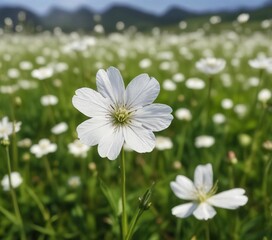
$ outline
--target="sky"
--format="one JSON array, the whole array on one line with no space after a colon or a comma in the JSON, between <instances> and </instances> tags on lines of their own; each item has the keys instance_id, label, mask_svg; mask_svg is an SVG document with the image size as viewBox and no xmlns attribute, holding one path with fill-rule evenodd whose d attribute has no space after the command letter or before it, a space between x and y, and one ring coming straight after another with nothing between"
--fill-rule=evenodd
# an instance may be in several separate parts
<instances>
[{"instance_id":1,"label":"sky","mask_svg":"<svg viewBox=\"0 0 272 240\"><path fill-rule=\"evenodd\" d=\"M135 7L145 11L157 14L161 14L166 11L169 7L174 6L178 6L186 9L200 12L203 11L231 10L242 7L251 8L255 8L260 6L269 0L201 0L23 0L0 0L0 6L22 6L34 11L39 14L44 14L49 11L50 8L55 7L59 7L68 10L75 10L81 6L85 6L98 12L102 12L109 7L114 4L120 4Z\"/></svg>"}]
</instances>

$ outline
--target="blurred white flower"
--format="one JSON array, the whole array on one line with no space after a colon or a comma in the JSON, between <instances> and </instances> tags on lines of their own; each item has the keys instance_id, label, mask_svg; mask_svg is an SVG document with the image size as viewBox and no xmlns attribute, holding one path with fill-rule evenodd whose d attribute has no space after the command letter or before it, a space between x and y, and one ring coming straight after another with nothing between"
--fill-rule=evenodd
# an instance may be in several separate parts
<instances>
[{"instance_id":1,"label":"blurred white flower","mask_svg":"<svg viewBox=\"0 0 272 240\"><path fill-rule=\"evenodd\" d=\"M258 56L257 58L249 60L248 62L250 66L251 67L255 69L266 69L272 67L272 58L270 58L263 56Z\"/></svg>"},{"instance_id":2,"label":"blurred white flower","mask_svg":"<svg viewBox=\"0 0 272 240\"><path fill-rule=\"evenodd\" d=\"M185 83L185 85L188 89L199 90L203 89L205 87L205 83L202 79L196 78L189 78Z\"/></svg>"},{"instance_id":3,"label":"blurred white flower","mask_svg":"<svg viewBox=\"0 0 272 240\"><path fill-rule=\"evenodd\" d=\"M43 80L49 78L53 76L54 72L52 67L42 67L38 69L35 69L31 72L31 76L36 79L41 80Z\"/></svg>"},{"instance_id":4,"label":"blurred white flower","mask_svg":"<svg viewBox=\"0 0 272 240\"><path fill-rule=\"evenodd\" d=\"M120 31L124 30L125 26L124 22L120 21L119 20L116 24L116 28L119 32Z\"/></svg>"},{"instance_id":5,"label":"blurred white flower","mask_svg":"<svg viewBox=\"0 0 272 240\"><path fill-rule=\"evenodd\" d=\"M68 128L68 126L66 122L63 122L59 123L52 128L51 131L52 133L56 135L66 132Z\"/></svg>"},{"instance_id":6,"label":"blurred white flower","mask_svg":"<svg viewBox=\"0 0 272 240\"><path fill-rule=\"evenodd\" d=\"M2 138L6 140L7 140L9 135L10 135L14 132L18 132L19 131L21 126L21 122L14 123L9 121L7 116L4 116L0 122L0 139Z\"/></svg>"},{"instance_id":7,"label":"blurred white flower","mask_svg":"<svg viewBox=\"0 0 272 240\"><path fill-rule=\"evenodd\" d=\"M183 82L185 78L183 74L181 73L177 73L173 75L173 81L179 83L179 82Z\"/></svg>"},{"instance_id":8,"label":"blurred white flower","mask_svg":"<svg viewBox=\"0 0 272 240\"><path fill-rule=\"evenodd\" d=\"M170 138L169 137L157 136L156 135L156 139L155 148L162 151L164 150L171 149L173 148L173 144Z\"/></svg>"},{"instance_id":9,"label":"blurred white flower","mask_svg":"<svg viewBox=\"0 0 272 240\"><path fill-rule=\"evenodd\" d=\"M176 84L176 83L169 79L167 79L163 81L163 89L169 91L175 91L177 87Z\"/></svg>"},{"instance_id":10,"label":"blurred white flower","mask_svg":"<svg viewBox=\"0 0 272 240\"><path fill-rule=\"evenodd\" d=\"M225 67L226 63L224 59L209 57L207 58L203 58L196 62L196 67L199 71L204 73L207 74L211 75L216 74L223 70Z\"/></svg>"},{"instance_id":11,"label":"blurred white flower","mask_svg":"<svg viewBox=\"0 0 272 240\"><path fill-rule=\"evenodd\" d=\"M242 13L238 15L237 20L239 23L244 23L248 22L248 21L250 17L251 16L247 13Z\"/></svg>"},{"instance_id":12,"label":"blurred white flower","mask_svg":"<svg viewBox=\"0 0 272 240\"><path fill-rule=\"evenodd\" d=\"M216 194L217 188L217 184L213 185L213 172L211 163L204 165L198 165L195 170L194 175L194 183L187 177L182 175L178 175L175 181L170 182L170 186L175 195L179 198L185 200L190 200L193 202L182 204L172 208L172 214L180 218L185 218L193 214L198 220L207 220L212 218L216 215L216 211L213 207L218 207L226 209L235 209L246 204L249 198L243 194L245 194L245 190L241 188L236 188L229 190Z\"/></svg>"},{"instance_id":13,"label":"blurred white flower","mask_svg":"<svg viewBox=\"0 0 272 240\"><path fill-rule=\"evenodd\" d=\"M26 80L19 80L18 82L18 86L22 89L26 90L30 89L34 89L38 87L38 86L37 82Z\"/></svg>"},{"instance_id":14,"label":"blurred white flower","mask_svg":"<svg viewBox=\"0 0 272 240\"><path fill-rule=\"evenodd\" d=\"M175 115L177 119L187 121L191 121L192 117L192 115L189 109L184 108L180 108L175 111Z\"/></svg>"},{"instance_id":15,"label":"blurred white flower","mask_svg":"<svg viewBox=\"0 0 272 240\"><path fill-rule=\"evenodd\" d=\"M84 158L87 157L87 152L89 151L90 147L91 146L88 146L80 142L81 141L77 139L75 140L74 141L74 142L68 144L68 148L69 154L70 152L73 156L78 157Z\"/></svg>"},{"instance_id":16,"label":"blurred white flower","mask_svg":"<svg viewBox=\"0 0 272 240\"><path fill-rule=\"evenodd\" d=\"M41 158L43 156L49 154L47 153L52 153L56 151L57 149L57 145L55 143L51 143L50 140L46 139L41 139L38 144L35 144L31 146L30 151L33 154L38 158Z\"/></svg>"},{"instance_id":17,"label":"blurred white flower","mask_svg":"<svg viewBox=\"0 0 272 240\"><path fill-rule=\"evenodd\" d=\"M15 79L19 77L20 75L20 71L19 70L15 68L10 68L12 69L8 69L7 76L10 78Z\"/></svg>"},{"instance_id":18,"label":"blurred white flower","mask_svg":"<svg viewBox=\"0 0 272 240\"><path fill-rule=\"evenodd\" d=\"M183 21L179 22L179 28L182 29L182 30L187 28L187 22Z\"/></svg>"},{"instance_id":19,"label":"blurred white flower","mask_svg":"<svg viewBox=\"0 0 272 240\"><path fill-rule=\"evenodd\" d=\"M69 178L67 182L69 187L74 188L76 188L80 186L81 184L81 180L79 176L73 176Z\"/></svg>"},{"instance_id":20,"label":"blurred white flower","mask_svg":"<svg viewBox=\"0 0 272 240\"><path fill-rule=\"evenodd\" d=\"M98 71L96 84L99 92L89 88L81 88L76 90L76 94L72 100L73 105L81 112L91 118L82 123L77 127L77 131L80 141L89 146L93 146L98 144L98 152L101 157L106 157L111 160L117 159L124 142L135 151L140 153L153 151L155 144L155 137L153 132L161 131L169 126L173 118L171 114L172 110L169 106L162 104L153 104L153 102L159 94L160 88L158 81L154 78L150 78L147 74L142 74L134 78L125 89L124 82L119 70L111 66L107 71L101 69Z\"/></svg>"},{"instance_id":21,"label":"blurred white flower","mask_svg":"<svg viewBox=\"0 0 272 240\"><path fill-rule=\"evenodd\" d=\"M250 77L248 80L250 86L255 87L257 87L258 86L260 81L259 82L259 78L255 77Z\"/></svg>"},{"instance_id":22,"label":"blurred white flower","mask_svg":"<svg viewBox=\"0 0 272 240\"><path fill-rule=\"evenodd\" d=\"M235 104L234 111L239 117L244 117L247 111L247 106L244 104L237 104L236 106Z\"/></svg>"},{"instance_id":23,"label":"blurred white flower","mask_svg":"<svg viewBox=\"0 0 272 240\"><path fill-rule=\"evenodd\" d=\"M44 106L55 105L58 103L58 98L56 96L52 95L44 95L46 96L42 96L40 102L41 100L41 104Z\"/></svg>"},{"instance_id":24,"label":"blurred white flower","mask_svg":"<svg viewBox=\"0 0 272 240\"><path fill-rule=\"evenodd\" d=\"M152 61L148 58L144 58L146 59L142 59L139 63L139 67L143 69L150 67L152 65Z\"/></svg>"},{"instance_id":25,"label":"blurred white flower","mask_svg":"<svg viewBox=\"0 0 272 240\"><path fill-rule=\"evenodd\" d=\"M198 148L208 148L212 146L213 144L214 146L215 141L214 137L206 135L202 135L195 138L195 146Z\"/></svg>"},{"instance_id":26,"label":"blurred white flower","mask_svg":"<svg viewBox=\"0 0 272 240\"><path fill-rule=\"evenodd\" d=\"M19 88L20 87L16 84L12 84L14 85L10 85L0 86L0 92L4 94L12 94L16 92Z\"/></svg>"},{"instance_id":27,"label":"blurred white flower","mask_svg":"<svg viewBox=\"0 0 272 240\"><path fill-rule=\"evenodd\" d=\"M15 172L11 172L10 178L11 176L11 184L13 189L14 187L14 189L18 187L22 184L23 180L20 174L21 173ZM4 191L9 191L11 187L10 184L9 178L8 175L5 175L2 180L1 183L2 186Z\"/></svg>"},{"instance_id":28,"label":"blurred white flower","mask_svg":"<svg viewBox=\"0 0 272 240\"><path fill-rule=\"evenodd\" d=\"M212 119L215 124L221 124L225 122L226 120L226 118L224 114L220 113L217 113L213 115Z\"/></svg>"},{"instance_id":29,"label":"blurred white flower","mask_svg":"<svg viewBox=\"0 0 272 240\"><path fill-rule=\"evenodd\" d=\"M259 92L257 97L260 102L266 103L271 97L271 91L268 89L263 89Z\"/></svg>"},{"instance_id":30,"label":"blurred white flower","mask_svg":"<svg viewBox=\"0 0 272 240\"><path fill-rule=\"evenodd\" d=\"M32 140L28 138L25 138L17 142L17 146L20 147L25 148L29 148L32 144Z\"/></svg>"},{"instance_id":31,"label":"blurred white flower","mask_svg":"<svg viewBox=\"0 0 272 240\"><path fill-rule=\"evenodd\" d=\"M230 99L226 99L228 98L224 99L221 101L221 105L223 109L231 109L233 106L233 101Z\"/></svg>"},{"instance_id":32,"label":"blurred white flower","mask_svg":"<svg viewBox=\"0 0 272 240\"><path fill-rule=\"evenodd\" d=\"M211 16L209 20L211 24L217 24L221 22L221 17L219 16L212 16L212 18Z\"/></svg>"},{"instance_id":33,"label":"blurred white flower","mask_svg":"<svg viewBox=\"0 0 272 240\"><path fill-rule=\"evenodd\" d=\"M21 61L19 64L19 68L22 70L31 70L33 68L33 64L31 62L27 61Z\"/></svg>"}]
</instances>

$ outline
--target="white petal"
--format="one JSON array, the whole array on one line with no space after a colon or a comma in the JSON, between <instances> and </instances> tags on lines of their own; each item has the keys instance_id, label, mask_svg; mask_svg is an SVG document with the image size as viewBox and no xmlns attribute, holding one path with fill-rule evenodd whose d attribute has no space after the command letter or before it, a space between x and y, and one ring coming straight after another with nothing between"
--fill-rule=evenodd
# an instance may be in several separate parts
<instances>
[{"instance_id":1,"label":"white petal","mask_svg":"<svg viewBox=\"0 0 272 240\"><path fill-rule=\"evenodd\" d=\"M170 184L170 186L175 195L180 198L186 200L196 200L197 198L197 192L193 183L190 179L182 175L178 175L176 178L176 181L172 181Z\"/></svg>"},{"instance_id":2,"label":"white petal","mask_svg":"<svg viewBox=\"0 0 272 240\"><path fill-rule=\"evenodd\" d=\"M158 82L155 78L151 78L146 74L141 74L133 79L129 84L127 87L125 94L126 98L126 106L129 108L135 108L143 106L150 104L156 99L158 95L160 90L160 86Z\"/></svg>"},{"instance_id":3,"label":"white petal","mask_svg":"<svg viewBox=\"0 0 272 240\"><path fill-rule=\"evenodd\" d=\"M78 136L81 142L86 145L91 146L93 146L99 143L102 137L110 131L113 127L111 123L111 122L104 118L99 117L95 117L93 118L85 121L78 126L76 130L77 130Z\"/></svg>"},{"instance_id":4,"label":"white petal","mask_svg":"<svg viewBox=\"0 0 272 240\"><path fill-rule=\"evenodd\" d=\"M110 99L114 104L122 105L124 103L124 99L125 89L123 79L118 69L114 68L115 67L111 67L107 69L107 73L105 70L101 69L98 71L96 78L96 82L98 91L106 98Z\"/></svg>"},{"instance_id":5,"label":"white petal","mask_svg":"<svg viewBox=\"0 0 272 240\"><path fill-rule=\"evenodd\" d=\"M144 127L149 129L153 131L160 131L167 128L170 124L173 118L171 114L172 110L169 106L162 104L153 104L146 106L136 111L134 116L133 117L134 120L141 122Z\"/></svg>"},{"instance_id":6,"label":"white petal","mask_svg":"<svg viewBox=\"0 0 272 240\"><path fill-rule=\"evenodd\" d=\"M80 112L89 117L101 116L107 114L109 110L108 111L109 102L99 93L89 88L81 88L75 91L76 95L73 96L72 101L73 104L75 108L77 108Z\"/></svg>"},{"instance_id":7,"label":"white petal","mask_svg":"<svg viewBox=\"0 0 272 240\"><path fill-rule=\"evenodd\" d=\"M245 191L245 190L240 188L237 188L222 192L211 197L207 200L207 202L216 207L218 207L228 209L235 209L246 204L248 200L248 197L244 195Z\"/></svg>"},{"instance_id":8,"label":"white petal","mask_svg":"<svg viewBox=\"0 0 272 240\"><path fill-rule=\"evenodd\" d=\"M213 175L212 166L211 164L207 164L205 165L198 165L195 170L194 175L194 183L197 189L198 189L207 193L210 191L213 185Z\"/></svg>"},{"instance_id":9,"label":"white petal","mask_svg":"<svg viewBox=\"0 0 272 240\"><path fill-rule=\"evenodd\" d=\"M182 204L177 206L173 208L172 209L172 214L176 216L177 217L181 218L185 218L191 215L197 207L198 205L194 203L185 203L187 204Z\"/></svg>"},{"instance_id":10,"label":"white petal","mask_svg":"<svg viewBox=\"0 0 272 240\"><path fill-rule=\"evenodd\" d=\"M152 131L145 128L139 125L133 124L128 125L130 126L125 126L123 130L125 141L128 146L135 151L139 153L150 152L154 149L155 145L155 137Z\"/></svg>"},{"instance_id":11,"label":"white petal","mask_svg":"<svg viewBox=\"0 0 272 240\"><path fill-rule=\"evenodd\" d=\"M123 132L121 127L114 127L116 128L112 128L109 132L105 133L105 134L99 143L98 148L98 152L101 157L106 157L111 160L115 160L118 156L119 155L124 142Z\"/></svg>"},{"instance_id":12,"label":"white petal","mask_svg":"<svg viewBox=\"0 0 272 240\"><path fill-rule=\"evenodd\" d=\"M204 202L200 204L199 204L197 208L193 213L193 214L197 219L202 220L207 220L213 218L215 216L216 212L214 208L212 206L205 202Z\"/></svg>"}]
</instances>

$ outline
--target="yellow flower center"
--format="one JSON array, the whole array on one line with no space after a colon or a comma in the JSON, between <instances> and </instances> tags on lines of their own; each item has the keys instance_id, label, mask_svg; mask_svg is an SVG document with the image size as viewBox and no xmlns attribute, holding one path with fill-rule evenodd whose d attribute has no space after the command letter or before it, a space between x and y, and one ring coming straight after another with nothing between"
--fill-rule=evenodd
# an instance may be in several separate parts
<instances>
[{"instance_id":1,"label":"yellow flower center","mask_svg":"<svg viewBox=\"0 0 272 240\"><path fill-rule=\"evenodd\" d=\"M129 111L125 108L123 107L119 107L114 113L114 118L116 123L123 124L127 123L129 119L130 115Z\"/></svg>"}]
</instances>

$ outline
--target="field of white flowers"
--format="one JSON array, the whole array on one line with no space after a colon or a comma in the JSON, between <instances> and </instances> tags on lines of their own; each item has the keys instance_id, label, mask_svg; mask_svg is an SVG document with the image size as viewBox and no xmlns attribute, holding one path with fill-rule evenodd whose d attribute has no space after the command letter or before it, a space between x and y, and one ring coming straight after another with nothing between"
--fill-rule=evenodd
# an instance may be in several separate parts
<instances>
[{"instance_id":1,"label":"field of white flowers","mask_svg":"<svg viewBox=\"0 0 272 240\"><path fill-rule=\"evenodd\" d=\"M6 240L25 239L136 239L147 240L202 239L267 240L272 239L272 168L272 131L271 127L272 97L272 59L271 28L260 31L250 29L247 25L238 25L230 30L223 30L217 33L202 28L194 32L169 33L155 28L151 33L123 32L109 34L81 35L77 33L65 34L58 29L53 33L46 32L34 35L2 33L0 40L0 134L1 141L0 156L0 174L1 184L0 211L1 217L0 238Z\"/></svg>"}]
</instances>

